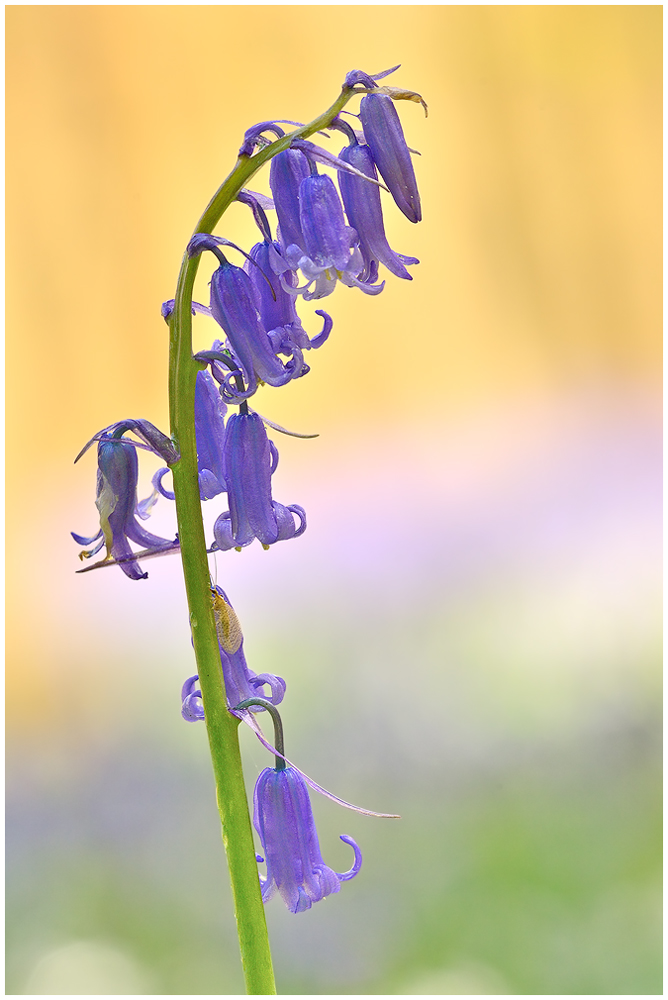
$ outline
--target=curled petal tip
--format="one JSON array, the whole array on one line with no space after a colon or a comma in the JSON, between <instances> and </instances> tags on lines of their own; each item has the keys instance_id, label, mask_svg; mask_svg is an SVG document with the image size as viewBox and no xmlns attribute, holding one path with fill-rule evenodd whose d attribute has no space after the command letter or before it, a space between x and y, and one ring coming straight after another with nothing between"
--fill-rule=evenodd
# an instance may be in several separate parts
<instances>
[{"instance_id":1,"label":"curled petal tip","mask_svg":"<svg viewBox=\"0 0 668 1000\"><path fill-rule=\"evenodd\" d=\"M173 312L175 307L175 299L171 299L162 303L161 310L162 317L167 321ZM198 302L192 301L191 306L192 315L199 313L209 316L211 316L210 308Z\"/></svg>"},{"instance_id":2,"label":"curled petal tip","mask_svg":"<svg viewBox=\"0 0 668 1000\"><path fill-rule=\"evenodd\" d=\"M354 862L352 868L348 871L344 873L336 873L337 877L340 881L346 881L356 877L362 866L362 854L361 850L353 838L348 835L340 835L339 839L354 849Z\"/></svg>"}]
</instances>

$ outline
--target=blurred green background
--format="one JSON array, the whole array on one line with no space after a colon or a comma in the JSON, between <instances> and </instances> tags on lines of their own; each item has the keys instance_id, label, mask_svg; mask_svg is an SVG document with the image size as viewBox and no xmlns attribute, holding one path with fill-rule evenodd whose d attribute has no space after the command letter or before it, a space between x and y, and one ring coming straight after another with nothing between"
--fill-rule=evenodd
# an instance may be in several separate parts
<instances>
[{"instance_id":1,"label":"blurred green background","mask_svg":"<svg viewBox=\"0 0 668 1000\"><path fill-rule=\"evenodd\" d=\"M660 994L660 380L661 6L226 7L219 6L11 6L7 7L8 435L8 912L8 994L238 994L243 988L203 727L180 720L180 684L194 669L177 558L148 562L149 582L132 583L113 569L82 576L69 531L95 532L94 457L71 463L90 434L119 418L141 415L166 428L166 335L158 307L172 293L183 247L251 123L273 117L308 120L332 102L346 71L404 64L392 82L424 93L431 115L408 103L400 108L408 143L416 149L425 220L416 228L387 208L391 246L421 259L411 283L391 279L376 300L342 287L325 304L336 324L307 379L262 394L261 412L318 440L281 439L274 497L307 508L309 531L294 543L221 556L216 571L243 622L249 666L286 677L285 724L289 756L334 793L373 809L402 813L401 821L372 820L314 800L323 856L338 871L351 860L337 834L351 833L365 853L362 874L305 914L292 916L277 898L266 907L281 994ZM222 232L248 246L255 238L246 209L232 208ZM268 755L244 732L249 789ZM158 533L173 531L173 511L161 500L152 523ZM198 347L214 338L211 322L198 318Z\"/></svg>"}]
</instances>

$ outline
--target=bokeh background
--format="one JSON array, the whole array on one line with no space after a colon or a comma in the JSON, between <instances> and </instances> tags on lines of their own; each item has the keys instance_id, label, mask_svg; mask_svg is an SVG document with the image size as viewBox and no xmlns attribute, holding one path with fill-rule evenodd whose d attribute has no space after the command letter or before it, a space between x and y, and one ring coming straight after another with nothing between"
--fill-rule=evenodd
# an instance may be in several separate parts
<instances>
[{"instance_id":1,"label":"bokeh background","mask_svg":"<svg viewBox=\"0 0 668 1000\"><path fill-rule=\"evenodd\" d=\"M342 287L326 303L336 327L305 380L261 393L260 412L317 440L281 439L274 497L307 508L309 529L297 542L220 557L216 572L242 618L250 667L282 674L289 683L284 715L290 757L337 794L373 809L401 812L402 821L374 820L314 801L325 860L340 871L350 860L339 832L358 838L366 859L361 876L306 914L293 916L275 899L267 907L280 993L289 994L659 994L659 466L661 6L12 6L7 7L8 433L8 992L12 994L240 994L243 990L204 732L180 720L180 684L194 669L177 557L148 562L149 582L132 583L114 568L76 577L78 549L68 533L96 531L94 452L74 467L71 460L93 432L124 416L143 416L166 428L167 338L159 303L172 295L183 248L202 209L232 164L244 129L270 117L309 120L331 103L347 70L404 64L391 82L422 92L431 107L399 106L423 194L424 222L414 227L387 202L387 229L394 248L422 259L411 283L390 278L379 299ZM233 206L220 231L249 247L256 238L245 207ZM249 785L268 760L262 748L243 733ZM161 500L153 521L158 533L173 531L173 510ZM197 319L198 347L213 340L212 320Z\"/></svg>"}]
</instances>

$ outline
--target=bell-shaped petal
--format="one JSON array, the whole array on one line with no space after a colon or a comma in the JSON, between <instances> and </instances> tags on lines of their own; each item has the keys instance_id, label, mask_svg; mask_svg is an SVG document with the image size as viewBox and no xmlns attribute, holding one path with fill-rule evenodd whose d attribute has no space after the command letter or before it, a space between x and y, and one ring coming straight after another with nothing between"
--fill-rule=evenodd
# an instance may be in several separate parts
<instances>
[{"instance_id":1,"label":"bell-shaped petal","mask_svg":"<svg viewBox=\"0 0 668 1000\"><path fill-rule=\"evenodd\" d=\"M379 93L370 93L363 98L360 105L360 116L366 141L370 148L373 158L397 205L410 221L416 223L421 220L421 204L411 157L394 103L388 95Z\"/></svg>"},{"instance_id":2,"label":"bell-shaped petal","mask_svg":"<svg viewBox=\"0 0 668 1000\"><path fill-rule=\"evenodd\" d=\"M415 264L420 262L414 258L395 253L390 247L385 234L380 193L377 187L367 184L363 180L340 170L338 178L347 217L359 235L359 244L364 260L365 268L363 277L366 281L372 273L374 260L382 263L397 277L411 280L411 276L405 266L406 263ZM373 156L368 146L353 143L341 151L340 158L347 162L369 177L377 177Z\"/></svg>"},{"instance_id":3,"label":"bell-shaped petal","mask_svg":"<svg viewBox=\"0 0 668 1000\"><path fill-rule=\"evenodd\" d=\"M362 862L361 851L353 839L343 834L340 838L353 848L355 856L353 867L343 874L336 873L323 862L307 786L300 772L292 767L280 768L267 768L259 775L254 792L254 825L259 835L266 863L266 878L260 879L263 900L267 901L278 891L289 910L294 913L310 909L313 903L339 891L341 882L352 878L359 872Z\"/></svg>"},{"instance_id":4,"label":"bell-shaped petal","mask_svg":"<svg viewBox=\"0 0 668 1000\"><path fill-rule=\"evenodd\" d=\"M285 276L281 275L282 286L292 295L302 294L305 300L320 298L332 293L338 279L345 285L356 287L369 294L377 294L384 288L383 284L375 285L363 280L364 260L358 246L358 236L355 230L346 224L341 201L333 181L328 176L313 174L303 180L300 187L300 210L305 250L304 254L296 245L288 247L284 255L292 270L301 269L307 283L301 287L295 287L287 283Z\"/></svg>"},{"instance_id":5,"label":"bell-shaped petal","mask_svg":"<svg viewBox=\"0 0 668 1000\"><path fill-rule=\"evenodd\" d=\"M223 453L225 430L224 422L227 408L222 399L215 381L208 371L199 371L196 378L195 397L195 423L200 494L201 500L210 499L226 491L223 464Z\"/></svg>"},{"instance_id":6,"label":"bell-shaped petal","mask_svg":"<svg viewBox=\"0 0 668 1000\"><path fill-rule=\"evenodd\" d=\"M301 227L300 212L300 184L310 174L310 167L306 156L301 151L289 148L272 158L270 168L270 186L278 219L278 236L280 245L284 250L291 245L295 245L304 251L304 239Z\"/></svg>"},{"instance_id":7,"label":"bell-shaped petal","mask_svg":"<svg viewBox=\"0 0 668 1000\"><path fill-rule=\"evenodd\" d=\"M224 449L224 463L230 509L232 533L237 546L244 546L257 537L264 544L271 544L277 540L278 530L271 502L272 453L262 420L257 414L237 414L230 417L227 422Z\"/></svg>"},{"instance_id":8,"label":"bell-shaped petal","mask_svg":"<svg viewBox=\"0 0 668 1000\"><path fill-rule=\"evenodd\" d=\"M306 255L318 266L344 271L348 269L351 256L351 250L357 241L357 233L346 224L341 201L332 179L325 175L314 174L305 178L300 185L300 217L304 238Z\"/></svg>"},{"instance_id":9,"label":"bell-shaped petal","mask_svg":"<svg viewBox=\"0 0 668 1000\"><path fill-rule=\"evenodd\" d=\"M214 272L211 281L211 309L213 316L226 333L230 345L243 370L249 394L257 389L258 379L272 386L282 386L295 377L295 366L291 361L285 366L277 357L261 321L256 305L254 289L248 274L242 269L226 262ZM301 366L297 374L301 374Z\"/></svg>"},{"instance_id":10,"label":"bell-shaped petal","mask_svg":"<svg viewBox=\"0 0 668 1000\"><path fill-rule=\"evenodd\" d=\"M219 516L214 525L214 536L218 549L225 551L246 546L256 538L266 547L276 542L301 535L307 526L304 510L296 505L285 507L272 499L271 478L278 461L278 451L268 437L261 417L256 413L240 413L229 418L226 426L224 446L224 468L230 510Z\"/></svg>"},{"instance_id":11,"label":"bell-shaped petal","mask_svg":"<svg viewBox=\"0 0 668 1000\"><path fill-rule=\"evenodd\" d=\"M323 331L311 340L301 322L296 309L296 295L286 290L294 288L296 278L281 255L278 243L265 241L255 245L251 251L250 260L246 268L256 293L256 300L262 324L267 331L274 352L295 357L295 347L301 351L319 347L327 338L332 327L332 320L324 311L317 311L325 320ZM302 375L307 367L302 362ZM283 274L283 283L279 278Z\"/></svg>"}]
</instances>

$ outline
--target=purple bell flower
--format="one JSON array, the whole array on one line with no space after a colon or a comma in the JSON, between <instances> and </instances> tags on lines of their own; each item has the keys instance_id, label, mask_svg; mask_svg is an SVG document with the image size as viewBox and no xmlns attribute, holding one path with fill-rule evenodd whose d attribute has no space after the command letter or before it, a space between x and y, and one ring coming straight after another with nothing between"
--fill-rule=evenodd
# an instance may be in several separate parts
<instances>
[{"instance_id":1,"label":"purple bell flower","mask_svg":"<svg viewBox=\"0 0 668 1000\"><path fill-rule=\"evenodd\" d=\"M345 223L343 208L336 188L331 178L325 175L313 174L303 180L300 186L300 217L304 234L305 250L315 264L324 267L332 267L341 271L347 270L350 262L351 249L358 241L357 233Z\"/></svg>"},{"instance_id":2,"label":"purple bell flower","mask_svg":"<svg viewBox=\"0 0 668 1000\"><path fill-rule=\"evenodd\" d=\"M226 491L226 487L223 467L224 423L227 408L221 397L217 384L209 371L199 371L196 378L195 397L195 426L198 461L198 473L200 496L202 500L210 499Z\"/></svg>"},{"instance_id":3,"label":"purple bell flower","mask_svg":"<svg viewBox=\"0 0 668 1000\"><path fill-rule=\"evenodd\" d=\"M211 590L221 663L227 703L230 708L248 699L261 697L273 705L281 704L287 685L282 677L271 674L256 674L248 668L243 649L243 635L234 609L222 588L215 586ZM197 688L198 674L186 679L181 692L183 718L190 722L204 720L204 713L201 691ZM265 711L259 707L252 707L254 712ZM265 685L269 687L269 695L264 690Z\"/></svg>"},{"instance_id":4,"label":"purple bell flower","mask_svg":"<svg viewBox=\"0 0 668 1000\"><path fill-rule=\"evenodd\" d=\"M224 422L227 409L214 378L208 371L199 371L196 378L194 410L198 464L198 481L201 500L208 500L226 491L223 464ZM175 494L162 485L162 481L169 468L161 468L153 475L154 497L159 494L170 500L175 500ZM140 504L140 516L144 516L142 510L154 501L152 497Z\"/></svg>"},{"instance_id":5,"label":"purple bell flower","mask_svg":"<svg viewBox=\"0 0 668 1000\"><path fill-rule=\"evenodd\" d=\"M307 526L304 510L296 505L285 507L271 499L271 476L278 462L278 450L268 438L261 418L255 412L230 416L226 424L223 458L230 510L222 514L214 524L214 535L218 549L240 548L249 544L256 538L266 547L278 541L301 535ZM301 523L297 527L293 515L297 515Z\"/></svg>"},{"instance_id":6,"label":"purple bell flower","mask_svg":"<svg viewBox=\"0 0 668 1000\"><path fill-rule=\"evenodd\" d=\"M295 245L304 251L304 238L301 226L299 206L300 183L309 176L310 170L308 159L302 151L289 148L272 158L270 166L270 185L278 220L278 239L283 251L287 250L288 246Z\"/></svg>"},{"instance_id":7,"label":"purple bell flower","mask_svg":"<svg viewBox=\"0 0 668 1000\"><path fill-rule=\"evenodd\" d=\"M343 834L340 839L352 847L355 855L353 867L343 874L336 873L324 863L321 853L307 786L300 772L292 767L279 768L266 768L257 779L254 795L254 825L260 838L265 858L258 856L259 861L266 860L267 871L266 878L260 877L263 901L267 902L278 890L290 912L297 913L311 908L312 904L340 890L341 883L354 877L361 869L362 857L359 847L351 837Z\"/></svg>"},{"instance_id":8,"label":"purple bell flower","mask_svg":"<svg viewBox=\"0 0 668 1000\"><path fill-rule=\"evenodd\" d=\"M419 193L410 154L393 100L385 94L370 93L363 97L360 106L360 116L366 141L371 151L373 158L397 205L410 221L417 223L422 219Z\"/></svg>"},{"instance_id":9,"label":"purple bell flower","mask_svg":"<svg viewBox=\"0 0 668 1000\"><path fill-rule=\"evenodd\" d=\"M326 341L333 326L332 318L322 310L316 310L316 315L323 317L324 323L321 333L311 339L306 332L296 311L295 294L287 291L286 286L292 289L297 282L281 254L279 244L266 241L255 245L250 254L251 261L245 266L255 290L257 304L263 326L267 330L269 339L275 352L295 357L295 370L303 350L316 349ZM302 360L302 375L309 371L308 367ZM284 284L278 279L281 272L284 276Z\"/></svg>"},{"instance_id":10,"label":"purple bell flower","mask_svg":"<svg viewBox=\"0 0 668 1000\"><path fill-rule=\"evenodd\" d=\"M254 792L254 825L259 835L264 856L256 855L258 863L266 860L266 878L259 877L264 903L278 891L291 913L302 912L326 896L339 891L341 882L354 878L361 868L362 856L359 847L351 837L344 835L339 838L354 849L354 866L345 873L336 873L323 862L309 796L308 785L339 804L365 814L388 818L400 818L394 814L374 813L339 798L316 783L285 757L281 718L275 706L259 699L248 699L236 705L232 712L250 727L264 746L275 755L275 768L267 768L259 775ZM258 703L271 715L274 725L274 747L268 742L251 711Z\"/></svg>"},{"instance_id":11,"label":"purple bell flower","mask_svg":"<svg viewBox=\"0 0 668 1000\"><path fill-rule=\"evenodd\" d=\"M300 269L306 278L307 284L294 292L301 292L306 300L324 297L333 291L338 278L345 285L357 287L368 294L377 294L383 290L384 282L379 285L363 282L358 277L364 270L364 259L357 245L359 241L357 231L346 224L342 204L334 183L330 177L314 173L303 180L300 186L300 216L304 239L304 253L300 255L294 247L289 247L284 254L292 270Z\"/></svg>"},{"instance_id":12,"label":"purple bell flower","mask_svg":"<svg viewBox=\"0 0 668 1000\"><path fill-rule=\"evenodd\" d=\"M395 253L390 247L385 234L379 188L374 185L366 183L357 177L343 171L339 171L338 178L347 217L358 234L365 267L363 279L374 273L374 262L381 262L397 277L413 280L404 264L419 264L418 259ZM340 158L368 176L376 179L377 175L373 157L368 146L354 143L340 151Z\"/></svg>"},{"instance_id":13,"label":"purple bell flower","mask_svg":"<svg viewBox=\"0 0 668 1000\"><path fill-rule=\"evenodd\" d=\"M129 541L144 547L157 549L174 547L175 542L155 535L145 530L136 518L137 514L142 515L146 507L139 504L137 495L138 463L135 443L118 435L126 425L120 424L116 430L107 432L98 442L98 467L96 504L100 517L100 532L89 539L71 532L78 544L87 545L97 543L93 550L81 555L85 557L95 554L105 544L107 553L106 559L119 562L123 571L130 579L137 580L147 578L148 574L140 570Z\"/></svg>"},{"instance_id":14,"label":"purple bell flower","mask_svg":"<svg viewBox=\"0 0 668 1000\"><path fill-rule=\"evenodd\" d=\"M277 357L261 321L255 302L254 287L248 275L244 270L225 261L214 273L211 280L211 310L214 318L224 330L232 350L242 367L247 386L246 397L251 395L256 391L259 380L272 386L280 386L303 373L301 359L292 358L285 366Z\"/></svg>"}]
</instances>

